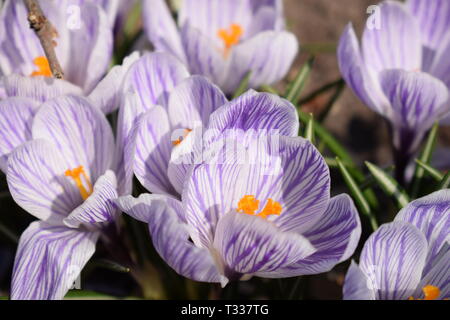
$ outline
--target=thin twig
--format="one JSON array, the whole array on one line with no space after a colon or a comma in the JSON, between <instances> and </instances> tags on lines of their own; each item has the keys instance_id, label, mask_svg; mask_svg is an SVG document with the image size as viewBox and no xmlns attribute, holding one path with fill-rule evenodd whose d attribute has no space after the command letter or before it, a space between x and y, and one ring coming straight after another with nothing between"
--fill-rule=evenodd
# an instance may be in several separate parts
<instances>
[{"instance_id":1,"label":"thin twig","mask_svg":"<svg viewBox=\"0 0 450 320\"><path fill-rule=\"evenodd\" d=\"M63 79L64 74L57 58L54 48L57 45L54 39L58 34L56 30L49 21L44 14L37 0L24 0L25 4L28 10L28 20L30 24L30 28L34 30L39 39L42 46L45 54L49 63L50 68L54 77L59 79Z\"/></svg>"}]
</instances>

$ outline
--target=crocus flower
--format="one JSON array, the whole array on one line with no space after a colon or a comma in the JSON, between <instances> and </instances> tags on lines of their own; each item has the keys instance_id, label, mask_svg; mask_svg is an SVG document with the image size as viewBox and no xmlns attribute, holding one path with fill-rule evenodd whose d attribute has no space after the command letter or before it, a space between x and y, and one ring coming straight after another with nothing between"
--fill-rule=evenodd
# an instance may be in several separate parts
<instances>
[{"instance_id":1,"label":"crocus flower","mask_svg":"<svg viewBox=\"0 0 450 320\"><path fill-rule=\"evenodd\" d=\"M198 74L206 76L224 90L227 94L234 92L247 73L251 71L251 76L249 81L250 87L255 88L263 84L272 84L282 79L287 73L298 51L298 43L294 35L285 31L285 23L283 15L282 0L183 0L179 13L177 27L164 0L143 0L143 13L144 27L147 35L157 50L169 52L179 58L189 69L192 74Z\"/></svg>"},{"instance_id":2,"label":"crocus flower","mask_svg":"<svg viewBox=\"0 0 450 320\"><path fill-rule=\"evenodd\" d=\"M83 267L95 251L95 244L103 229L113 220L116 210L111 200L118 197L116 175L111 169L114 140L112 131L104 115L83 98L75 96L61 96L45 103L39 110L30 129L32 133L32 140L15 149L8 159L7 180L11 194L16 203L39 220L30 224L20 238L13 271L11 294L11 299L62 299Z\"/></svg>"},{"instance_id":3,"label":"crocus flower","mask_svg":"<svg viewBox=\"0 0 450 320\"><path fill-rule=\"evenodd\" d=\"M111 59L113 42L112 33L112 26L104 10L93 1L79 0L41 1L40 3L45 14L57 31L54 40L56 44L55 50L59 62L64 72L64 80L52 78L50 67L41 45L35 33L30 27L27 19L28 13L23 1L13 1L7 0L1 10L0 17L0 69L4 75L2 79L0 93L3 99L17 96L31 98L42 103L52 98L65 94L87 95L92 102L106 113L110 112L119 106L120 97L118 93L124 75L130 65L137 58L136 54L125 60L123 66L116 66L105 76ZM78 10L70 10L76 7Z\"/></svg>"},{"instance_id":4,"label":"crocus flower","mask_svg":"<svg viewBox=\"0 0 450 320\"><path fill-rule=\"evenodd\" d=\"M448 52L450 48L450 33L445 25L450 21L450 6L448 1L410 1L406 4L389 1L382 2L377 10L379 14L372 17L374 23L366 25L363 35L361 49L351 23L347 26L340 41L338 51L338 60L343 77L356 94L368 107L389 119L392 126L394 144L398 152L407 159L416 152L424 136L434 122L443 118L450 110L448 87L450 87ZM418 10L418 6L427 6L427 10ZM379 19L379 27L375 19Z\"/></svg>"},{"instance_id":5,"label":"crocus flower","mask_svg":"<svg viewBox=\"0 0 450 320\"><path fill-rule=\"evenodd\" d=\"M449 244L450 224L450 188L432 194L412 202L399 212L394 222L382 226L366 241L360 258L359 265L352 263L346 276L344 287L344 299L375 300L393 300L422 299L426 300L445 299L450 298L450 270L449 266L450 256Z\"/></svg>"},{"instance_id":6,"label":"crocus flower","mask_svg":"<svg viewBox=\"0 0 450 320\"><path fill-rule=\"evenodd\" d=\"M137 219L148 223L154 246L164 260L179 274L197 281L210 282L219 282L224 286L230 280L245 280L254 276L270 278L279 278L326 272L338 263L348 258L354 251L360 236L360 223L357 212L350 197L342 195L330 199L330 183L329 170L323 158L311 143L299 137L280 136L275 139L268 139L263 147L254 138L235 140L236 145L241 145L240 152L228 157L227 147L220 150L217 159L227 159L222 162L209 161L196 165L190 170L182 191L181 201L170 196L145 194L136 199L131 196L118 198L117 204L125 212Z\"/></svg>"},{"instance_id":7,"label":"crocus flower","mask_svg":"<svg viewBox=\"0 0 450 320\"><path fill-rule=\"evenodd\" d=\"M151 192L180 196L185 175L189 167L179 163L182 158L195 151L186 147L185 139L197 142L197 138L202 139L202 131L205 129L218 135L228 129L279 130L280 135L297 136L299 124L295 108L288 101L267 93L248 92L232 102L228 102L222 91L203 76L190 76L185 67L175 58L163 53L152 53L144 56L132 66L124 81L125 103L120 111L119 124L120 146L124 147L122 164L127 168L125 181L131 182L133 171L141 183ZM208 148L205 144L201 149Z\"/></svg>"}]
</instances>

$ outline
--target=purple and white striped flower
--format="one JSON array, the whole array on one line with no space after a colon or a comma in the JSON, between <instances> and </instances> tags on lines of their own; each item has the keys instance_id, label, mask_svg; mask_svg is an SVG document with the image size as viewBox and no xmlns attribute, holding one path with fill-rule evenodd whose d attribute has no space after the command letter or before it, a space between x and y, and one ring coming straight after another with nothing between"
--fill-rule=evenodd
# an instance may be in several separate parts
<instances>
[{"instance_id":1,"label":"purple and white striped flower","mask_svg":"<svg viewBox=\"0 0 450 320\"><path fill-rule=\"evenodd\" d=\"M219 136L227 130L262 130L266 132L276 129L278 134L297 137L299 125L297 113L293 105L286 100L267 93L258 93L252 90L229 103L220 89L203 76L190 76L183 65L175 58L163 53L152 53L144 56L132 66L124 82L125 102L120 111L119 122L119 134L122 138L121 143L125 177L119 179L127 181L129 188L133 172L142 184L152 193L169 194L179 197L181 193L186 174L191 164L202 162L196 159L185 159L192 156L202 156L202 151L209 149L206 140L213 140L212 133ZM208 139L203 138L209 135Z\"/></svg>"},{"instance_id":2,"label":"purple and white striped flower","mask_svg":"<svg viewBox=\"0 0 450 320\"><path fill-rule=\"evenodd\" d=\"M22 0L16 1L7 0L1 10L0 17L0 69L3 75L0 91L0 99L17 96L30 98L41 103L58 96L67 94L87 95L92 102L106 113L111 112L119 106L120 102L119 90L124 76L129 67L137 58L136 53L125 60L122 66L116 66L106 75L112 55L113 37L113 26L103 8L96 1L76 0L42 1L41 6L48 19L55 27L58 33L54 39L56 44L55 51L64 73L64 80L52 78L50 67L37 36L29 26L27 18L27 10ZM114 0L105 5L110 16L114 16L119 2Z\"/></svg>"},{"instance_id":3,"label":"purple and white striped flower","mask_svg":"<svg viewBox=\"0 0 450 320\"><path fill-rule=\"evenodd\" d=\"M234 92L247 73L252 72L249 82L250 88L256 88L263 84L272 84L282 79L287 73L298 51L298 42L295 36L285 30L282 0L186 0L182 2L178 17L178 27L176 24L164 0L143 0L143 7L144 27L147 35L157 50L169 52L179 58L189 69L192 74L197 74L206 76L228 94Z\"/></svg>"},{"instance_id":4,"label":"purple and white striped flower","mask_svg":"<svg viewBox=\"0 0 450 320\"><path fill-rule=\"evenodd\" d=\"M449 248L450 234L450 188L432 194L412 202L399 212L394 222L382 226L369 238L364 246L358 266L354 261L347 272L344 287L344 299L375 300L394 300L417 299L433 300L450 298L450 252Z\"/></svg>"},{"instance_id":5,"label":"purple and white striped flower","mask_svg":"<svg viewBox=\"0 0 450 320\"><path fill-rule=\"evenodd\" d=\"M359 98L370 108L390 120L392 126L394 143L397 150L408 157L416 152L426 133L435 121L442 119L450 112L449 94L450 82L450 65L448 57L450 48L450 32L448 27L450 19L450 2L443 0L409 0L406 4L390 1L382 1L372 19L379 19L379 23L367 24L363 34L361 48L351 23L347 26L340 40L338 51L339 66L345 80Z\"/></svg>"},{"instance_id":6,"label":"purple and white striped flower","mask_svg":"<svg viewBox=\"0 0 450 320\"><path fill-rule=\"evenodd\" d=\"M114 139L112 131L104 115L84 98L72 95L59 97L44 103L37 113L30 128L32 140L15 149L9 157L7 167L7 181L12 196L16 203L39 220L31 224L21 236L13 270L11 299L62 299L94 252L96 242L103 229L114 219L116 208L112 200L118 197L116 175L111 169L114 146Z\"/></svg>"},{"instance_id":7,"label":"purple and white striped flower","mask_svg":"<svg viewBox=\"0 0 450 320\"><path fill-rule=\"evenodd\" d=\"M210 282L219 282L224 286L231 280L245 280L254 276L270 278L279 278L327 272L340 262L349 258L355 249L361 232L358 214L349 196L341 195L330 199L330 183L329 170L323 158L313 145L302 138L281 136L276 141L269 138L263 150L254 138L237 140L235 144L242 147L228 158L227 147L217 154L219 159L229 159L219 163L211 162L199 164L192 167L184 184L181 201L170 196L145 194L136 199L130 196L119 198L117 204L122 210L137 219L148 223L154 246L164 260L179 274L197 281Z\"/></svg>"}]
</instances>

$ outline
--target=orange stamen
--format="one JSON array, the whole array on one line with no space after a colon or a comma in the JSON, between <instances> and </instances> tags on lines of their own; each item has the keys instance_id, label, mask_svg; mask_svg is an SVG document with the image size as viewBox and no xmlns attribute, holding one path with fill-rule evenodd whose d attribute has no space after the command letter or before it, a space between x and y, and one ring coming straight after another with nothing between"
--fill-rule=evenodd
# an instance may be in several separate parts
<instances>
[{"instance_id":1,"label":"orange stamen","mask_svg":"<svg viewBox=\"0 0 450 320\"><path fill-rule=\"evenodd\" d=\"M409 300L437 300L440 295L440 290L438 287L430 285L426 285L422 290L424 294L424 298L422 299L415 299L414 297L410 297Z\"/></svg>"},{"instance_id":2,"label":"orange stamen","mask_svg":"<svg viewBox=\"0 0 450 320\"><path fill-rule=\"evenodd\" d=\"M260 213L256 214L257 209L258 211L260 201L256 199L256 197L252 195L245 195L238 203L237 212L243 213L251 215L255 215L264 219L265 219L270 215L280 215L282 211L282 207L280 203L273 200L269 198L264 208Z\"/></svg>"},{"instance_id":3,"label":"orange stamen","mask_svg":"<svg viewBox=\"0 0 450 320\"><path fill-rule=\"evenodd\" d=\"M93 188L91 182L89 178L86 174L84 170L83 166L80 166L76 168L71 170L70 169L65 172L65 176L72 178L79 190L82 198L85 200L92 194L93 190ZM88 190L87 190L82 181L81 177L83 177L86 184L87 184Z\"/></svg>"},{"instance_id":4,"label":"orange stamen","mask_svg":"<svg viewBox=\"0 0 450 320\"><path fill-rule=\"evenodd\" d=\"M238 211L246 214L253 215L255 214L256 210L258 210L259 206L259 200L256 199L255 196L251 195L245 195L238 203Z\"/></svg>"},{"instance_id":5,"label":"orange stamen","mask_svg":"<svg viewBox=\"0 0 450 320\"><path fill-rule=\"evenodd\" d=\"M184 132L184 134L182 138L181 137L173 141L172 140L172 144L175 146L178 146L189 134L192 130L190 129L185 129Z\"/></svg>"},{"instance_id":6,"label":"orange stamen","mask_svg":"<svg viewBox=\"0 0 450 320\"><path fill-rule=\"evenodd\" d=\"M34 59L33 62L38 68L38 71L35 71L31 73L31 75L32 77L39 76L51 77L53 75L52 74L49 63L46 57L42 56L41 56Z\"/></svg>"},{"instance_id":7,"label":"orange stamen","mask_svg":"<svg viewBox=\"0 0 450 320\"><path fill-rule=\"evenodd\" d=\"M237 45L240 41L242 36L243 36L244 32L243 28L239 25L237 24L232 24L227 31L227 29L219 29L218 33L218 37L223 41L225 49L224 54L225 56L229 56L228 55L233 46Z\"/></svg>"}]
</instances>

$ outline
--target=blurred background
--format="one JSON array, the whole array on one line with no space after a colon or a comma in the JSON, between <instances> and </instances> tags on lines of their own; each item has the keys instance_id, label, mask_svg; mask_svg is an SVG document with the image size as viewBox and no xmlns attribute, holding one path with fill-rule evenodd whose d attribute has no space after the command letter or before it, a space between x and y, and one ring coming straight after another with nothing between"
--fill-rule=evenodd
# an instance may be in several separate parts
<instances>
[{"instance_id":1,"label":"blurred background","mask_svg":"<svg viewBox=\"0 0 450 320\"><path fill-rule=\"evenodd\" d=\"M301 46L301 51L287 79L289 81L294 79L299 69L313 54L316 58L311 75L303 92L303 98L325 85L338 81L340 77L335 50L341 34L347 23L352 22L360 36L368 16L367 8L378 2L373 0L285 0L285 11L289 29L297 35ZM174 282L174 288L178 285L186 287L186 291L197 292L188 296L203 298L238 298L263 299L267 298L342 299L342 285L349 261L337 266L333 271L325 274L296 279L274 280L255 279L228 286L223 292L219 288L195 283L182 279L168 269L154 252L150 252L158 267L164 270L164 277ZM342 86L342 90L323 123L342 144L346 146L357 163L362 165L366 159L384 168L392 164L390 139L387 125L382 118L363 105L348 88ZM0 176L0 296L8 296L11 271L18 237L32 220L29 215L19 209L9 196L4 176ZM128 274L112 270L103 263L101 247L89 267L83 272L82 279L83 289L124 297L140 295L137 286ZM323 112L331 98L336 92L335 87L303 104L303 110L318 116ZM338 172L332 169L333 194L348 192ZM438 154L442 152L439 148L450 147L450 133L448 129L440 128ZM388 204L380 213L380 223L390 220L397 211ZM371 229L366 219L362 218L363 228L362 244L370 233ZM185 293L179 293L175 289L170 298L185 298ZM383 193L377 192L381 204L390 201L383 202ZM275 86L281 90L285 88L285 82ZM140 29L140 22L134 24L134 28ZM359 254L360 247L354 256Z\"/></svg>"}]
</instances>

